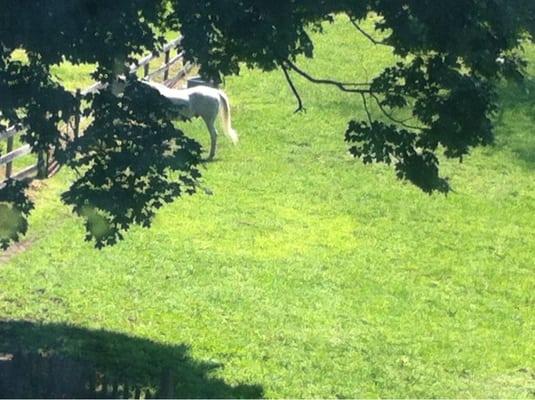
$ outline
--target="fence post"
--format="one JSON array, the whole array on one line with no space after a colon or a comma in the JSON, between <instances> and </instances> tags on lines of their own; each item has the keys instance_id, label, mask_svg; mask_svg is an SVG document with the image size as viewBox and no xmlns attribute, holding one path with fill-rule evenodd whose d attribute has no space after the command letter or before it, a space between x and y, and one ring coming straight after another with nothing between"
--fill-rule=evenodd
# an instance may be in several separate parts
<instances>
[{"instance_id":1,"label":"fence post","mask_svg":"<svg viewBox=\"0 0 535 400\"><path fill-rule=\"evenodd\" d=\"M165 53L165 57L164 62L166 66L169 63L170 59L170 50L167 50ZM167 66L167 67L164 71L164 81L167 81L169 76L169 66Z\"/></svg>"},{"instance_id":2,"label":"fence post","mask_svg":"<svg viewBox=\"0 0 535 400\"><path fill-rule=\"evenodd\" d=\"M74 118L74 137L77 138L79 137L80 120L81 106L81 90L77 88L76 93L75 113Z\"/></svg>"},{"instance_id":3,"label":"fence post","mask_svg":"<svg viewBox=\"0 0 535 400\"><path fill-rule=\"evenodd\" d=\"M14 143L14 137L12 136L7 139L7 149L6 153L11 153L9 152L13 151ZM6 164L5 173L5 177L9 179L12 174L12 164L13 162L11 161Z\"/></svg>"}]
</instances>

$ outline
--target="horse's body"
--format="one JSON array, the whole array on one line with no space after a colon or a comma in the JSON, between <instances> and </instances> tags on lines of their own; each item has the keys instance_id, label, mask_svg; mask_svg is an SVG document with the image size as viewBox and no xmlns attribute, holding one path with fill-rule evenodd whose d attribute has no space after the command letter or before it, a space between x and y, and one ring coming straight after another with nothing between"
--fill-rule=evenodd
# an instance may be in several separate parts
<instances>
[{"instance_id":1,"label":"horse's body","mask_svg":"<svg viewBox=\"0 0 535 400\"><path fill-rule=\"evenodd\" d=\"M222 115L224 130L225 133L235 145L238 141L238 136L236 131L232 128L231 123L230 105L227 97L223 91L206 86L197 86L185 89L172 89L158 83L144 80L143 83L155 89L172 103L177 106L177 113L186 118L202 117L210 133L211 139L211 145L208 159L214 159L217 143L217 131L215 125L216 119L219 113L220 107L222 107Z\"/></svg>"}]
</instances>

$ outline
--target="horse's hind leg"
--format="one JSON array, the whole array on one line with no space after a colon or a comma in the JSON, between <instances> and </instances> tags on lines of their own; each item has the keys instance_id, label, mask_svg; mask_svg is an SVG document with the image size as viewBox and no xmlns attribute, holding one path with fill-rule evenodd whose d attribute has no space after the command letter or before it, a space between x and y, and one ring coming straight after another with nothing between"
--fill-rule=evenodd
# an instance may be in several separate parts
<instances>
[{"instance_id":1,"label":"horse's hind leg","mask_svg":"<svg viewBox=\"0 0 535 400\"><path fill-rule=\"evenodd\" d=\"M214 158L216 150L217 144L217 131L215 127L214 121L210 124L207 122L206 124L210 133L211 141L210 151L209 153L208 160L212 160Z\"/></svg>"},{"instance_id":2,"label":"horse's hind leg","mask_svg":"<svg viewBox=\"0 0 535 400\"><path fill-rule=\"evenodd\" d=\"M209 131L211 139L211 143L209 155L207 160L212 160L215 155L217 144L217 138L218 134L215 125L216 119L218 115L219 111L219 101L210 102L206 108L200 115L204 121Z\"/></svg>"}]
</instances>

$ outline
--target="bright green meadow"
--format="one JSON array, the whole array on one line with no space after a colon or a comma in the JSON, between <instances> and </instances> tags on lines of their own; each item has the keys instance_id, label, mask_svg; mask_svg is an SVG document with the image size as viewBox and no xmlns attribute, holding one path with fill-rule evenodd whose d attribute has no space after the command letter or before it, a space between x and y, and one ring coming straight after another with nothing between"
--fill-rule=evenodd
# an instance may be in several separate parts
<instances>
[{"instance_id":1,"label":"bright green meadow","mask_svg":"<svg viewBox=\"0 0 535 400\"><path fill-rule=\"evenodd\" d=\"M61 347L73 357L89 357L108 370L132 364L140 384L157 385L154 371L170 369L177 375L176 397L353 397L476 397L535 398L535 63L524 87L501 83L500 113L495 117L497 144L476 151L463 162L442 160L443 173L451 178L454 193L429 196L409 184L398 181L391 167L365 165L349 156L343 138L348 120L365 117L360 97L294 78L306 105L306 113L293 114L296 105L282 73L243 70L240 76L227 78L224 87L231 101L233 123L241 139L235 147L221 134L216 160L203 166L204 190L162 208L150 229L134 227L118 245L100 251L84 240L84 224L58 199L75 175L65 168L34 192L36 207L22 245L0 257L0 354L14 338L28 346ZM395 60L386 48L373 46L341 17L316 38L316 59L299 61L299 65L314 75L352 81L369 79ZM184 124L183 129L208 146L208 133L200 120ZM65 79L88 81L62 67ZM535 61L535 49L528 47L528 58Z\"/></svg>"}]
</instances>

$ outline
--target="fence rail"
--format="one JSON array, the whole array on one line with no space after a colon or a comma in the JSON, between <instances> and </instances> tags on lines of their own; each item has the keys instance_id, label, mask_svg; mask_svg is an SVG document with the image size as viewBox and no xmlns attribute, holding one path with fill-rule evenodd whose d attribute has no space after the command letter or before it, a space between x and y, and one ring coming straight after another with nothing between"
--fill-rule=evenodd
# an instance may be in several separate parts
<instances>
[{"instance_id":1,"label":"fence rail","mask_svg":"<svg viewBox=\"0 0 535 400\"><path fill-rule=\"evenodd\" d=\"M24 127L18 125L12 126L0 132L0 141L7 140L6 152L0 156L0 167L4 167L4 177L0 176L0 189L4 186L7 179L26 179L36 174L39 178L45 178L58 171L58 164L45 153L39 153L37 162L14 173L13 168L14 161L19 158L32 152L31 146L26 144L14 149L15 137L24 131ZM180 69L169 79L171 67L184 59L184 52L179 49L181 39L180 37L164 45L162 51L158 53L152 53L144 57L136 63L130 66L130 73L134 74L143 68L143 77L150 79L162 73L164 84L170 87L174 87L180 80L187 76L193 65L189 62L182 65ZM83 90L77 90L76 95L79 105L83 96L97 91L104 88L107 85L97 82ZM81 116L78 112L74 117L73 130L73 136L77 138L80 133L80 126ZM164 63L153 71L150 71L150 63L163 54L164 56ZM177 48L177 54L171 58L171 51Z\"/></svg>"}]
</instances>

